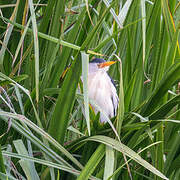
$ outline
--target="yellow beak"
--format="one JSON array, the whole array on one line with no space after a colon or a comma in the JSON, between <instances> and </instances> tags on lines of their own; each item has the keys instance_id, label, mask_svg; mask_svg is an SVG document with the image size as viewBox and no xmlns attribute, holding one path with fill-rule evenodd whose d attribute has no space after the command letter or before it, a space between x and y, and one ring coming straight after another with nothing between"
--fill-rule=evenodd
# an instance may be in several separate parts
<instances>
[{"instance_id":1,"label":"yellow beak","mask_svg":"<svg viewBox=\"0 0 180 180\"><path fill-rule=\"evenodd\" d=\"M111 66L113 64L117 62L118 61L109 61L107 62L106 62L98 64L99 69L100 68L103 68L107 66Z\"/></svg>"}]
</instances>

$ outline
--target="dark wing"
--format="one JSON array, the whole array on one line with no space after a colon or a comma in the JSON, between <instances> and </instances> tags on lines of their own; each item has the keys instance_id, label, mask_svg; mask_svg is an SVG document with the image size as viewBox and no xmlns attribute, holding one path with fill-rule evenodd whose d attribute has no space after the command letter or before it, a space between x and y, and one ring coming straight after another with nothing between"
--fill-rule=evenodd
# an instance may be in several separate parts
<instances>
[{"instance_id":1,"label":"dark wing","mask_svg":"<svg viewBox=\"0 0 180 180\"><path fill-rule=\"evenodd\" d=\"M113 79L109 76L111 80L111 81L115 88L116 88L116 85Z\"/></svg>"},{"instance_id":2,"label":"dark wing","mask_svg":"<svg viewBox=\"0 0 180 180\"><path fill-rule=\"evenodd\" d=\"M91 61L89 62L92 63L99 63L97 64L102 63L106 62L104 59L96 58Z\"/></svg>"},{"instance_id":3,"label":"dark wing","mask_svg":"<svg viewBox=\"0 0 180 180\"><path fill-rule=\"evenodd\" d=\"M112 102L113 106L114 117L115 116L116 116L117 107L118 107L119 100L117 95L115 95L111 97Z\"/></svg>"}]
</instances>

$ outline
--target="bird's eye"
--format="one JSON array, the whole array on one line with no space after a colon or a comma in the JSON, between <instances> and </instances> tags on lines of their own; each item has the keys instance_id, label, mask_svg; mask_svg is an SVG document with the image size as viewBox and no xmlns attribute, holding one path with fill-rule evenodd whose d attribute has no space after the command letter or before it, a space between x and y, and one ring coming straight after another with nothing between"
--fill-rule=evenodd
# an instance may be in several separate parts
<instances>
[{"instance_id":1,"label":"bird's eye","mask_svg":"<svg viewBox=\"0 0 180 180\"><path fill-rule=\"evenodd\" d=\"M103 63L99 63L97 64L98 68L102 68L103 67L102 64Z\"/></svg>"}]
</instances>

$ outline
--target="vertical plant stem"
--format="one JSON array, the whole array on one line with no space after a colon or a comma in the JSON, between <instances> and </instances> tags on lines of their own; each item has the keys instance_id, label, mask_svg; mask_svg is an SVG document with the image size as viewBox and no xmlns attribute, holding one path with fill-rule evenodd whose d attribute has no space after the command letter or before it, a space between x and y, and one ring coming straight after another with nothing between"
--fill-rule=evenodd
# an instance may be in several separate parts
<instances>
[{"instance_id":1,"label":"vertical plant stem","mask_svg":"<svg viewBox=\"0 0 180 180\"><path fill-rule=\"evenodd\" d=\"M157 163L156 168L163 173L164 171L164 162L163 158L164 152L164 125L163 125L164 123L162 122L160 127L159 128L157 132L157 137L156 141L159 141L163 142L161 143L157 146L157 154L156 159L157 157ZM161 178L157 176L156 177L157 180L161 180Z\"/></svg>"},{"instance_id":2,"label":"vertical plant stem","mask_svg":"<svg viewBox=\"0 0 180 180\"><path fill-rule=\"evenodd\" d=\"M104 156L105 152L105 146L104 144L100 144L99 146L91 157L90 159L82 171L80 175L77 179L78 180L88 180L89 177L93 172L97 166Z\"/></svg>"},{"instance_id":3,"label":"vertical plant stem","mask_svg":"<svg viewBox=\"0 0 180 180\"><path fill-rule=\"evenodd\" d=\"M0 172L5 173L6 173L3 159L1 148L1 143L0 146Z\"/></svg>"}]
</instances>

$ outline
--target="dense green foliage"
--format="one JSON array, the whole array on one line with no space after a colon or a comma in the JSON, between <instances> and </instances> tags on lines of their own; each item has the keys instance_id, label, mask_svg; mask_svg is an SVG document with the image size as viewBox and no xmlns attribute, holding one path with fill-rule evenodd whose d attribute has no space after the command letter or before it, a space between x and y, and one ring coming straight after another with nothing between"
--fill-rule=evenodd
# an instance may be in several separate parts
<instances>
[{"instance_id":1,"label":"dense green foliage","mask_svg":"<svg viewBox=\"0 0 180 180\"><path fill-rule=\"evenodd\" d=\"M179 47L180 35L180 0L88 0L83 1L73 0L0 0L0 79L0 179L55 179L76 179L80 180L91 179L108 179L121 180L130 179L136 180L145 179L169 179L176 180L180 179L180 51ZM99 113L96 115L89 105L95 103L88 96L87 83L88 79L87 72L88 62L94 57L100 57L107 60L115 60L119 62L111 66L109 73L116 83L119 96L119 105L117 117L105 124L99 123ZM81 109L85 107L85 118ZM82 85L81 76L84 80Z\"/></svg>"}]
</instances>

